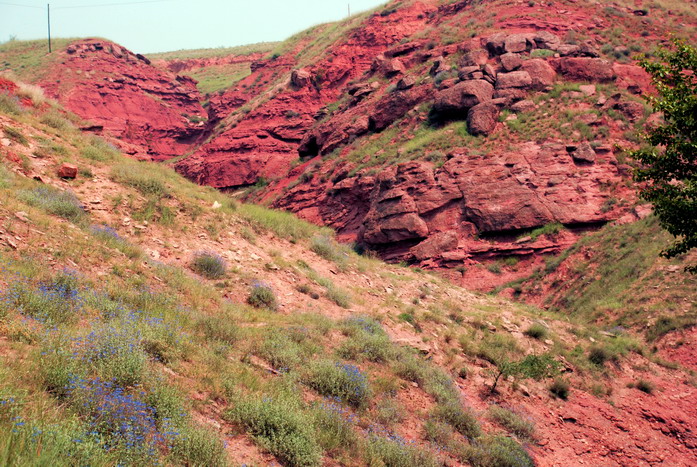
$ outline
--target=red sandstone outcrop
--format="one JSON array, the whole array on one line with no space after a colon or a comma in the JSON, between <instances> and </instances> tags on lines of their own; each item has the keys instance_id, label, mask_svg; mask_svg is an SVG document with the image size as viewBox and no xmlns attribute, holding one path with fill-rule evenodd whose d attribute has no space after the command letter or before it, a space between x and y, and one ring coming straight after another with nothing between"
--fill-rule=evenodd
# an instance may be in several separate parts
<instances>
[{"instance_id":1,"label":"red sandstone outcrop","mask_svg":"<svg viewBox=\"0 0 697 467\"><path fill-rule=\"evenodd\" d=\"M200 103L201 98L193 80L187 77L180 77L153 67L145 57L139 56L114 43L102 40L83 40L70 45L65 51L57 52L62 65L53 67L52 74L40 83L48 95L61 101L66 108L89 122L92 128L101 128L107 134L127 143L123 149L138 156L158 160L163 160L183 154L204 132L204 126L190 121L205 119L206 113Z\"/></svg>"}]
</instances>

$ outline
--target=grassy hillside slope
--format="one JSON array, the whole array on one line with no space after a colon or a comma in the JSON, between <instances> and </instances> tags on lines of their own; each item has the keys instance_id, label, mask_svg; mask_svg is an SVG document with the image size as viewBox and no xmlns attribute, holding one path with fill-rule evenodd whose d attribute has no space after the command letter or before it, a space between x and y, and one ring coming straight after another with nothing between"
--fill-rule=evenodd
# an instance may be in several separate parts
<instances>
[{"instance_id":1,"label":"grassy hillside slope","mask_svg":"<svg viewBox=\"0 0 697 467\"><path fill-rule=\"evenodd\" d=\"M215 190L190 184L165 166L130 161L106 141L78 130L68 114L36 92L22 103L10 92L0 93L0 122L3 158L0 168L0 355L0 463L8 465L83 464L265 465L276 460L288 465L438 465L446 463L481 465L527 465L565 455L557 445L572 443L575 434L555 427L559 414L597 404L640 424L642 419L623 405L636 400L635 389L627 389L626 382L654 385L653 380L686 381L690 378L678 364L665 365L629 333L611 335L599 327L574 323L496 298L472 294L431 275L361 257L334 242L331 233L285 214L235 202ZM689 386L678 382L650 396L659 408L676 391L690 391ZM681 456L685 449L663 438L650 447ZM77 179L60 179L55 172L66 162L78 167Z\"/></svg>"}]
</instances>

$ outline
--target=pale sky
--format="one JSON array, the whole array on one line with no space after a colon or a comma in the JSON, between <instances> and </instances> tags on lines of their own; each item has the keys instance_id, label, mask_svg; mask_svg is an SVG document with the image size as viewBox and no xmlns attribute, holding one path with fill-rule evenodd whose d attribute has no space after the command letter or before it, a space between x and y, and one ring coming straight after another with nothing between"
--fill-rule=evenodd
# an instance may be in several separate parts
<instances>
[{"instance_id":1,"label":"pale sky","mask_svg":"<svg viewBox=\"0 0 697 467\"><path fill-rule=\"evenodd\" d=\"M225 47L268 41L279 41L313 25L346 18L350 4L352 14L382 5L387 0L138 0L52 0L51 4L51 31L53 37L80 37L99 36L115 41L137 53L149 53L185 49ZM0 0L0 43L14 36L19 40L46 38L47 32L46 2L33 0Z\"/></svg>"}]
</instances>

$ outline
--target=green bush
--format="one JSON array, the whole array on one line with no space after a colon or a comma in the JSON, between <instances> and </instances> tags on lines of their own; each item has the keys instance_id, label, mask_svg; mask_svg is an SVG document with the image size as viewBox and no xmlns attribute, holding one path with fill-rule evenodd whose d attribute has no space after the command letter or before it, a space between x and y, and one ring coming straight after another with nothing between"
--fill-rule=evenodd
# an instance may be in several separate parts
<instances>
[{"instance_id":1,"label":"green bush","mask_svg":"<svg viewBox=\"0 0 697 467\"><path fill-rule=\"evenodd\" d=\"M103 162L113 161L119 154L118 150L113 146L101 139L96 137L91 140L89 145L83 147L80 152L81 156L88 159Z\"/></svg>"},{"instance_id":2,"label":"green bush","mask_svg":"<svg viewBox=\"0 0 697 467\"><path fill-rule=\"evenodd\" d=\"M266 308L270 310L277 310L277 303L275 294L270 286L260 282L254 282L252 285L247 302L255 308Z\"/></svg>"},{"instance_id":3,"label":"green bush","mask_svg":"<svg viewBox=\"0 0 697 467\"><path fill-rule=\"evenodd\" d=\"M190 423L178 428L178 435L174 437L171 449L171 456L183 464L188 466L197 467L223 467L229 465L228 463L224 445L220 439L212 432L208 430Z\"/></svg>"},{"instance_id":4,"label":"green bush","mask_svg":"<svg viewBox=\"0 0 697 467\"><path fill-rule=\"evenodd\" d=\"M549 387L550 392L555 396L563 400L567 400L569 395L570 387L569 383L562 379L556 379Z\"/></svg>"},{"instance_id":5,"label":"green bush","mask_svg":"<svg viewBox=\"0 0 697 467\"><path fill-rule=\"evenodd\" d=\"M368 402L371 396L371 390L366 376L356 366L325 360L313 363L306 379L307 384L321 394L328 397L335 397L345 402L357 407L365 406Z\"/></svg>"},{"instance_id":6,"label":"green bush","mask_svg":"<svg viewBox=\"0 0 697 467\"><path fill-rule=\"evenodd\" d=\"M330 402L324 402L315 406L313 411L314 419L313 424L315 429L317 442L327 451L334 451L338 449L350 450L356 446L358 439L353 428L353 415L346 409L338 404Z\"/></svg>"},{"instance_id":7,"label":"green bush","mask_svg":"<svg viewBox=\"0 0 697 467\"><path fill-rule=\"evenodd\" d=\"M195 252L191 264L191 268L199 274L209 279L218 279L224 277L226 273L226 265L224 259L220 256L211 252L202 252Z\"/></svg>"},{"instance_id":8,"label":"green bush","mask_svg":"<svg viewBox=\"0 0 697 467\"><path fill-rule=\"evenodd\" d=\"M564 230L566 228L560 223L551 223L535 229L528 234L534 241L540 236L545 235L549 235L553 236Z\"/></svg>"},{"instance_id":9,"label":"green bush","mask_svg":"<svg viewBox=\"0 0 697 467\"><path fill-rule=\"evenodd\" d=\"M339 265L343 265L347 259L347 255L341 251L341 247L329 237L325 235L313 236L310 243L310 249L317 254L325 259L338 263Z\"/></svg>"},{"instance_id":10,"label":"green bush","mask_svg":"<svg viewBox=\"0 0 697 467\"><path fill-rule=\"evenodd\" d=\"M18 193L18 198L23 201L33 206L43 209L49 213L66 219L76 223L81 220L87 215L83 207L76 196L72 193L48 186L42 186L29 190L23 190Z\"/></svg>"},{"instance_id":11,"label":"green bush","mask_svg":"<svg viewBox=\"0 0 697 467\"><path fill-rule=\"evenodd\" d=\"M372 334L362 331L356 335L348 338L338 349L338 353L342 358L354 360L365 359L374 362L385 362L390 360L394 354L390 340L386 335L377 334Z\"/></svg>"},{"instance_id":12,"label":"green bush","mask_svg":"<svg viewBox=\"0 0 697 467\"><path fill-rule=\"evenodd\" d=\"M604 366L606 362L613 359L614 357L611 352L607 349L603 347L599 346L595 346L590 349L588 356L588 360L595 365L600 367Z\"/></svg>"},{"instance_id":13,"label":"green bush","mask_svg":"<svg viewBox=\"0 0 697 467\"><path fill-rule=\"evenodd\" d=\"M327 229L322 229L298 218L293 214L281 211L271 210L257 205L247 204L241 204L239 211L240 215L254 224L259 227L273 232L278 236L293 241L309 238L313 235Z\"/></svg>"},{"instance_id":14,"label":"green bush","mask_svg":"<svg viewBox=\"0 0 697 467\"><path fill-rule=\"evenodd\" d=\"M208 339L212 339L231 345L235 343L239 337L239 328L231 316L225 315L220 316L216 315L203 318L199 321L198 325Z\"/></svg>"},{"instance_id":15,"label":"green bush","mask_svg":"<svg viewBox=\"0 0 697 467\"><path fill-rule=\"evenodd\" d=\"M351 298L349 294L344 290L335 286L333 284L326 288L327 298L339 306L346 309L350 308L351 304Z\"/></svg>"},{"instance_id":16,"label":"green bush","mask_svg":"<svg viewBox=\"0 0 697 467\"><path fill-rule=\"evenodd\" d=\"M383 465L387 467L435 467L439 465L438 463L429 452L424 451L395 435L391 435L388 437L377 434L371 434L368 439L366 450L369 465Z\"/></svg>"},{"instance_id":17,"label":"green bush","mask_svg":"<svg viewBox=\"0 0 697 467\"><path fill-rule=\"evenodd\" d=\"M519 439L531 441L534 437L534 432L535 428L532 422L527 420L512 410L502 407L493 405L489 407L489 417L503 427L510 433L515 434Z\"/></svg>"},{"instance_id":18,"label":"green bush","mask_svg":"<svg viewBox=\"0 0 697 467\"><path fill-rule=\"evenodd\" d=\"M435 408L432 414L435 419L447 423L462 435L471 439L478 438L481 434L481 429L476 416L471 409L464 410L459 401L450 401L444 403L438 404Z\"/></svg>"},{"instance_id":19,"label":"green bush","mask_svg":"<svg viewBox=\"0 0 697 467\"><path fill-rule=\"evenodd\" d=\"M526 335L535 339L542 340L547 338L549 332L546 326L540 323L534 323L525 331L525 335Z\"/></svg>"},{"instance_id":20,"label":"green bush","mask_svg":"<svg viewBox=\"0 0 697 467\"><path fill-rule=\"evenodd\" d=\"M648 394L652 394L655 389L655 385L649 381L643 379L639 379L635 384L635 387L639 390Z\"/></svg>"},{"instance_id":21,"label":"green bush","mask_svg":"<svg viewBox=\"0 0 697 467\"><path fill-rule=\"evenodd\" d=\"M155 174L152 170L147 170L147 166L133 162L130 163L122 164L113 167L111 174L111 178L115 181L132 187L138 190L144 195L156 198L163 198L170 195L163 181L160 179L159 174Z\"/></svg>"},{"instance_id":22,"label":"green bush","mask_svg":"<svg viewBox=\"0 0 697 467\"><path fill-rule=\"evenodd\" d=\"M301 363L302 359L301 353L298 344L276 330L261 342L255 350L255 354L269 362L274 369L285 371L296 368Z\"/></svg>"},{"instance_id":23,"label":"green bush","mask_svg":"<svg viewBox=\"0 0 697 467\"><path fill-rule=\"evenodd\" d=\"M505 436L487 436L477 440L466 447L457 455L474 467L535 467L535 462L523 447L513 439Z\"/></svg>"},{"instance_id":24,"label":"green bush","mask_svg":"<svg viewBox=\"0 0 697 467\"><path fill-rule=\"evenodd\" d=\"M226 417L230 420L244 425L249 433L265 448L278 457L280 461L293 466L316 466L320 465L322 451L315 438L312 429L312 424L308 417L297 406L284 400L250 398L239 401L234 408L226 413Z\"/></svg>"}]
</instances>

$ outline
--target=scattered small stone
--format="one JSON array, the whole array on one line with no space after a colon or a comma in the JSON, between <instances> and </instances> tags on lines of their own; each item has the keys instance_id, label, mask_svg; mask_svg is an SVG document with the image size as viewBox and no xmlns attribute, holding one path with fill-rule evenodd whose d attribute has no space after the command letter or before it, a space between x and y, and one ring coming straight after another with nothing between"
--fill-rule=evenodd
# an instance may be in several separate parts
<instances>
[{"instance_id":1,"label":"scattered small stone","mask_svg":"<svg viewBox=\"0 0 697 467\"><path fill-rule=\"evenodd\" d=\"M23 212L24 211L20 211L15 213L15 217L16 217L20 220L26 222L28 221L27 213Z\"/></svg>"},{"instance_id":2,"label":"scattered small stone","mask_svg":"<svg viewBox=\"0 0 697 467\"><path fill-rule=\"evenodd\" d=\"M217 201L215 201L212 206L212 209L216 210L222 208L222 204Z\"/></svg>"},{"instance_id":3,"label":"scattered small stone","mask_svg":"<svg viewBox=\"0 0 697 467\"><path fill-rule=\"evenodd\" d=\"M593 96L596 92L596 86L594 85L580 85L579 88L582 93L586 96Z\"/></svg>"}]
</instances>

